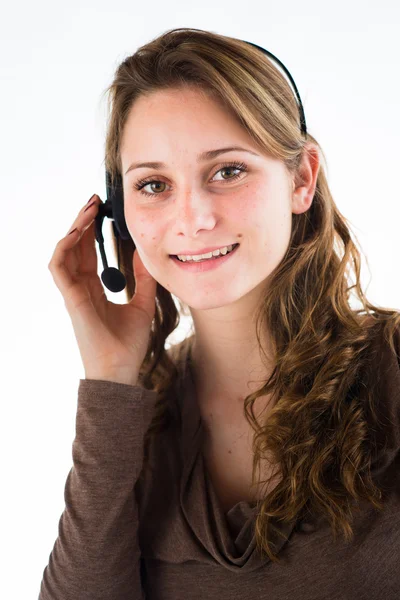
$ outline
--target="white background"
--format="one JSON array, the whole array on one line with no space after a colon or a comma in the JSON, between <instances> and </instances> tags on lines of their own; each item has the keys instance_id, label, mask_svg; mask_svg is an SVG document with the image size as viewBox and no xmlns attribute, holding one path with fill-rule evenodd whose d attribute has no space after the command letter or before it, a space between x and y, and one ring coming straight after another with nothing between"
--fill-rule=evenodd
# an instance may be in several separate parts
<instances>
[{"instance_id":1,"label":"white background","mask_svg":"<svg viewBox=\"0 0 400 600\"><path fill-rule=\"evenodd\" d=\"M1 544L3 552L0 596L8 600L37 599L42 575L58 533L58 523L64 507L64 484L71 466L79 379L84 377L80 356L63 299L47 267L57 241L66 234L82 206L96 192L105 202L104 151L106 103L102 96L120 62L140 46L173 27L196 27L257 43L276 55L291 72L303 102L308 130L319 141L327 158L329 185L337 205L352 226L370 266L363 261L362 279L369 300L381 306L400 308L399 245L400 194L398 189L400 130L399 104L400 12L398 0L332 2L287 0L283 2L171 2L85 1L26 1L3 6L0 63L1 172L2 194L1 361L2 445ZM110 242L109 219L103 229L110 266L117 266ZM123 303L126 295L107 292L109 299ZM184 338L186 330L184 326L173 341Z\"/></svg>"}]
</instances>

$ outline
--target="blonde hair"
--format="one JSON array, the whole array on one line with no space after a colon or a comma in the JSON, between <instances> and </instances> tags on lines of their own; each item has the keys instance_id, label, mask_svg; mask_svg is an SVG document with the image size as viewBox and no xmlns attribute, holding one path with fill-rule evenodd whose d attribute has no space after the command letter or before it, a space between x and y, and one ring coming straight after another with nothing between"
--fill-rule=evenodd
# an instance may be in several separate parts
<instances>
[{"instance_id":1,"label":"blonde hair","mask_svg":"<svg viewBox=\"0 0 400 600\"><path fill-rule=\"evenodd\" d=\"M274 459L282 474L282 481L258 502L255 529L257 549L274 561L279 560L271 543L274 521L295 522L306 515L321 515L329 520L334 539L341 530L347 542L353 538L352 511L364 499L379 510L383 509L381 490L374 484L370 471L375 444L366 417L368 411L376 420L373 381L363 386L373 368L372 343L378 337L380 319L386 321L384 331L395 353L393 337L400 321L400 312L375 306L367 301L360 284L360 254L352 238L349 225L337 207L329 189L324 167L320 165L313 202L306 213L292 215L292 231L286 254L269 278L269 287L257 314L257 338L261 348L260 334L270 322L269 334L272 338L275 370L259 390L246 397L244 414L255 432L252 484L258 483L256 472L262 458ZM114 179L121 171L120 142L129 111L138 97L169 88L193 88L217 98L233 111L249 135L271 156L283 162L289 173L296 176L308 141L319 145L309 132L305 137L301 131L298 104L287 80L264 53L241 40L198 29L183 28L169 30L141 47L119 65L109 88L109 110L105 154L106 168ZM140 381L143 386L160 392L154 417L145 440L145 461L150 438L169 424L171 416L165 399L173 389L178 376L176 365L165 350L166 338L179 326L181 314L187 314L181 302L179 311L169 291L157 283L156 312L146 357L141 368ZM132 267L134 242L113 237L115 254L119 246L122 270L127 280L127 300L131 299L136 289ZM252 408L257 397L271 393L275 403L265 422L258 424ZM353 311L349 302L351 290L360 299L363 309ZM352 269L355 275L354 285L349 280Z\"/></svg>"}]
</instances>

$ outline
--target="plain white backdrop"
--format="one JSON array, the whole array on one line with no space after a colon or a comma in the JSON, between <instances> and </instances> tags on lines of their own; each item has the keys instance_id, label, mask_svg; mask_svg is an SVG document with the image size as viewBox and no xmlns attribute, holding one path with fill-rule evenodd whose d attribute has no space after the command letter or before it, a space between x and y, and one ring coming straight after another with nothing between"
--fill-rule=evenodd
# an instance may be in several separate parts
<instances>
[{"instance_id":1,"label":"plain white backdrop","mask_svg":"<svg viewBox=\"0 0 400 600\"><path fill-rule=\"evenodd\" d=\"M1 93L0 97L2 212L1 254L3 262L1 281L1 402L3 415L1 441L1 530L2 570L0 596L8 600L37 599L42 576L58 533L58 523L64 508L64 486L72 461L78 384L84 373L72 326L61 295L47 267L58 240L66 234L81 208L94 192L105 202L104 151L106 103L102 96L120 62L146 42L176 26L205 29L257 43L276 55L288 68L298 88L304 107L308 130L320 142L327 159L329 185L339 209L350 222L369 264L363 259L362 282L372 303L398 309L400 305L399 246L400 195L399 189L400 129L399 107L400 11L398 0L381 0L378 4L352 0L323 3L318 0L272 2L268 0L224 3L178 1L142 3L96 0L60 2L40 0L33 3L26 1L3 6L0 45ZM103 229L109 266L116 266L110 235L111 222L106 218ZM184 322L173 342L184 338L190 323ZM125 294L106 292L114 302L125 302ZM103 269L98 252L99 274Z\"/></svg>"}]
</instances>

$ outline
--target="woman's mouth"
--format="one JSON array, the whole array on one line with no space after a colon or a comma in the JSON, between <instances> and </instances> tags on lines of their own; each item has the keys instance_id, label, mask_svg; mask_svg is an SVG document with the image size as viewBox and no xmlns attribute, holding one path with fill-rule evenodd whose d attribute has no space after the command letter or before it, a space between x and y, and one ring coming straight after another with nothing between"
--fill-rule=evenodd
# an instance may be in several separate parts
<instances>
[{"instance_id":1,"label":"woman's mouth","mask_svg":"<svg viewBox=\"0 0 400 600\"><path fill-rule=\"evenodd\" d=\"M170 257L176 265L188 271L197 273L202 272L208 271L223 265L226 262L236 253L239 243L234 244L232 250L224 255L209 258L196 261L192 260L188 261L182 261L176 256L170 254Z\"/></svg>"}]
</instances>

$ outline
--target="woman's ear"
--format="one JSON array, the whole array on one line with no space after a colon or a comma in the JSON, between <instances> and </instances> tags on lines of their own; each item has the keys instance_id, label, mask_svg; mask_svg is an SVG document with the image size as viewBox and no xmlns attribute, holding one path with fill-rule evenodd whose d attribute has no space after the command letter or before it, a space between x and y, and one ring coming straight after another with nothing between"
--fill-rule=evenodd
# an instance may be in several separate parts
<instances>
[{"instance_id":1,"label":"woman's ear","mask_svg":"<svg viewBox=\"0 0 400 600\"><path fill-rule=\"evenodd\" d=\"M318 146L312 142L308 142L304 147L302 159L295 179L302 183L297 186L293 181L292 213L299 214L307 211L311 206L315 191L320 164L320 155Z\"/></svg>"}]
</instances>

